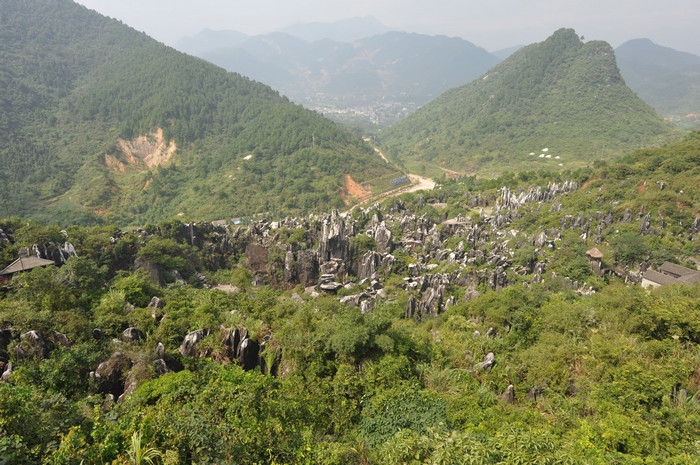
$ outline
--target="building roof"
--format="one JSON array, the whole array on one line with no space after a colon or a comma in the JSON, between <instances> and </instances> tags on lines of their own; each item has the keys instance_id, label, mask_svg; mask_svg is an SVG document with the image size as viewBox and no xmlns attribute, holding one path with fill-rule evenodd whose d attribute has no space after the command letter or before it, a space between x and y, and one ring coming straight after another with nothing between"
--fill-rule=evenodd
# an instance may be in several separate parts
<instances>
[{"instance_id":1,"label":"building roof","mask_svg":"<svg viewBox=\"0 0 700 465\"><path fill-rule=\"evenodd\" d=\"M668 285L675 284L679 283L679 280L671 276L652 270L648 270L643 273L643 279L650 281L659 285Z\"/></svg>"},{"instance_id":2,"label":"building roof","mask_svg":"<svg viewBox=\"0 0 700 465\"><path fill-rule=\"evenodd\" d=\"M693 284L700 283L700 272L696 272L696 273L683 276L682 276L677 280L688 284Z\"/></svg>"},{"instance_id":3,"label":"building roof","mask_svg":"<svg viewBox=\"0 0 700 465\"><path fill-rule=\"evenodd\" d=\"M665 262L659 269L660 272L678 277L691 276L698 274L700 274L698 271L675 264L669 262Z\"/></svg>"},{"instance_id":4,"label":"building roof","mask_svg":"<svg viewBox=\"0 0 700 465\"><path fill-rule=\"evenodd\" d=\"M13 273L30 270L34 268L55 264L53 260L47 260L43 259L33 256L23 257L17 259L4 269L0 271L0 276L13 274Z\"/></svg>"},{"instance_id":5,"label":"building roof","mask_svg":"<svg viewBox=\"0 0 700 465\"><path fill-rule=\"evenodd\" d=\"M698 271L668 262L665 262L659 269L659 271L649 270L643 273L643 278L648 281L661 285L678 284L682 283L689 284L693 284L700 283L700 271Z\"/></svg>"}]
</instances>

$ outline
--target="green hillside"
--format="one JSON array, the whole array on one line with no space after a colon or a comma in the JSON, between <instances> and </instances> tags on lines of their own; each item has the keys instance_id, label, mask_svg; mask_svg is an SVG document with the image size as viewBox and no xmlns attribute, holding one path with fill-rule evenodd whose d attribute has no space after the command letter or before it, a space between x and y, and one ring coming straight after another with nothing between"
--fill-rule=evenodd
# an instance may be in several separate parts
<instances>
[{"instance_id":1,"label":"green hillside","mask_svg":"<svg viewBox=\"0 0 700 465\"><path fill-rule=\"evenodd\" d=\"M106 220L120 224L161 220L179 214L195 219L229 218L264 211L300 212L353 202L343 183L346 174L369 190L382 190L399 174L379 159L360 139L318 115L292 103L268 87L173 50L116 21L108 19L67 0L53 0L45 2L1 0L0 5L0 81L4 90L0 101L0 177L3 187L0 209L3 214L60 220L64 223Z\"/></svg>"},{"instance_id":2,"label":"green hillside","mask_svg":"<svg viewBox=\"0 0 700 465\"><path fill-rule=\"evenodd\" d=\"M481 77L464 86L448 91L405 120L382 132L379 139L387 154L401 161L413 169L440 167L467 173L496 174L506 170L556 168L561 164L565 169L583 165L597 159L609 159L632 149L657 143L672 134L673 129L627 88L616 65L613 51L608 44L600 41L582 42L572 29L560 29L543 42L524 47Z\"/></svg>"}]
</instances>

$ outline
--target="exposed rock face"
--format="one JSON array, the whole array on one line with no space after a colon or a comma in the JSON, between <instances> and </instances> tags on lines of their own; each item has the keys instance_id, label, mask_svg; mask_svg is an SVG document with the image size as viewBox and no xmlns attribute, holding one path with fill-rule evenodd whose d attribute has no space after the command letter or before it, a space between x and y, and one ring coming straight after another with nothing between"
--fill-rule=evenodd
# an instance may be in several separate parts
<instances>
[{"instance_id":1,"label":"exposed rock face","mask_svg":"<svg viewBox=\"0 0 700 465\"><path fill-rule=\"evenodd\" d=\"M245 251L248 269L253 273L267 273L267 262L269 251L266 247L253 243L251 243L246 247Z\"/></svg>"},{"instance_id":2,"label":"exposed rock face","mask_svg":"<svg viewBox=\"0 0 700 465\"><path fill-rule=\"evenodd\" d=\"M375 240L376 246L376 251L380 254L386 254L390 253L393 249L392 233L386 226L385 222L383 221L373 229L373 236Z\"/></svg>"},{"instance_id":3,"label":"exposed rock face","mask_svg":"<svg viewBox=\"0 0 700 465\"><path fill-rule=\"evenodd\" d=\"M223 329L222 337L224 346L226 349L226 355L229 360L237 360L239 356L239 348L240 342L248 337L247 328L233 328L231 329Z\"/></svg>"},{"instance_id":4,"label":"exposed rock face","mask_svg":"<svg viewBox=\"0 0 700 465\"><path fill-rule=\"evenodd\" d=\"M319 247L319 261L322 263L336 259L346 261L350 258L350 250L349 237L353 234L352 227L347 224L344 216L339 214L336 209L331 216L323 221L323 227Z\"/></svg>"},{"instance_id":5,"label":"exposed rock face","mask_svg":"<svg viewBox=\"0 0 700 465\"><path fill-rule=\"evenodd\" d=\"M498 266L493 271L489 280L489 286L493 289L500 289L506 287L508 281L503 266Z\"/></svg>"},{"instance_id":6,"label":"exposed rock face","mask_svg":"<svg viewBox=\"0 0 700 465\"><path fill-rule=\"evenodd\" d=\"M298 282L305 287L312 285L318 281L319 273L320 269L319 264L318 253L311 250L300 250L297 254L297 261L299 265Z\"/></svg>"},{"instance_id":7,"label":"exposed rock face","mask_svg":"<svg viewBox=\"0 0 700 465\"><path fill-rule=\"evenodd\" d=\"M137 270L142 269L149 273L152 279L156 282L161 286L165 286L165 279L163 278L161 270L156 265L141 257L138 257L134 263L134 268Z\"/></svg>"},{"instance_id":8,"label":"exposed rock face","mask_svg":"<svg viewBox=\"0 0 700 465\"><path fill-rule=\"evenodd\" d=\"M379 254L373 251L367 251L363 256L360 262L359 269L358 267L357 277L360 282L369 279L376 273L381 257Z\"/></svg>"}]
</instances>

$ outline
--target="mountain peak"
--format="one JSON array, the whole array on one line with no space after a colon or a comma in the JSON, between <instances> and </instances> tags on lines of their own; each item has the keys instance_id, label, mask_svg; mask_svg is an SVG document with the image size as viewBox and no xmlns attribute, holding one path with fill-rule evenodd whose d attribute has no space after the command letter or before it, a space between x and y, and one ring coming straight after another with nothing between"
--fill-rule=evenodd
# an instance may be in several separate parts
<instances>
[{"instance_id":1,"label":"mountain peak","mask_svg":"<svg viewBox=\"0 0 700 465\"><path fill-rule=\"evenodd\" d=\"M390 155L409 154L405 159L408 167L415 160L466 173L496 174L505 169L540 169L550 162L550 168L580 166L600 156L610 157L652 142L658 137L671 133L672 129L626 86L616 65L614 51L608 43L601 41L582 42L573 29L561 28L544 41L523 48L489 71L481 78L461 87L447 92L383 134L383 142ZM542 160L529 155L547 146L555 154Z\"/></svg>"}]
</instances>

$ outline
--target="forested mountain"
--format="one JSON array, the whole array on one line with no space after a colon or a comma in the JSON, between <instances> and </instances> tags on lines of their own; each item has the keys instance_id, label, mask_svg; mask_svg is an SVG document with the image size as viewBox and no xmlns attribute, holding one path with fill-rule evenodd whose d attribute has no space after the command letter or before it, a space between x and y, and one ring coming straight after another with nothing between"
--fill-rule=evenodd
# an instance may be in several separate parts
<instances>
[{"instance_id":1,"label":"forested mountain","mask_svg":"<svg viewBox=\"0 0 700 465\"><path fill-rule=\"evenodd\" d=\"M268 87L176 51L128 27L67 0L33 1L0 1L0 80L3 90L0 102L0 177L2 181L1 213L73 222L106 220L118 223L155 221L179 214L195 219L227 218L274 210L303 211L331 205L342 206L353 200L345 187L348 178L365 185L366 190L379 190L400 174L381 160L360 139L321 116L292 103Z\"/></svg>"},{"instance_id":2,"label":"forested mountain","mask_svg":"<svg viewBox=\"0 0 700 465\"><path fill-rule=\"evenodd\" d=\"M499 59L464 39L399 32L390 32L350 42L339 42L327 39L311 42L283 33L278 32L251 38L244 42L232 43L228 40L222 40L220 45L208 51L199 50L196 55L229 70L237 72L270 85L295 101L340 119L348 120L357 115L357 121L374 121L374 127L383 127L399 119L448 89L469 82L497 63ZM191 50L189 43L179 42L183 50ZM192 47L198 45L193 40Z\"/></svg>"},{"instance_id":3,"label":"forested mountain","mask_svg":"<svg viewBox=\"0 0 700 465\"><path fill-rule=\"evenodd\" d=\"M542 167L579 166L597 159L609 159L631 149L655 143L673 133L673 129L626 86L617 67L613 50L607 43L599 41L582 42L572 29L560 29L543 42L524 47L477 79L464 86L447 91L405 120L383 131L379 138L387 154L416 169L434 166L469 173L497 173L507 169L537 169Z\"/></svg>"},{"instance_id":4,"label":"forested mountain","mask_svg":"<svg viewBox=\"0 0 700 465\"><path fill-rule=\"evenodd\" d=\"M696 464L700 453L700 244L700 132L663 147L632 152L615 162L598 162L590 168L559 172L529 171L493 179L469 177L445 181L440 189L406 195L348 213L335 212L294 218L267 217L242 228L174 220L123 231L113 225L65 228L17 219L0 219L0 269L27 247L58 265L16 273L0 287L0 464L134 464L146 457L162 465L214 463L359 465L380 464ZM647 289L640 286L647 274L665 267L694 273L696 281Z\"/></svg>"},{"instance_id":5,"label":"forested mountain","mask_svg":"<svg viewBox=\"0 0 700 465\"><path fill-rule=\"evenodd\" d=\"M655 44L648 39L635 39L620 45L615 51L620 70L628 86L659 113L683 126L697 126L700 122L700 57Z\"/></svg>"}]
</instances>

